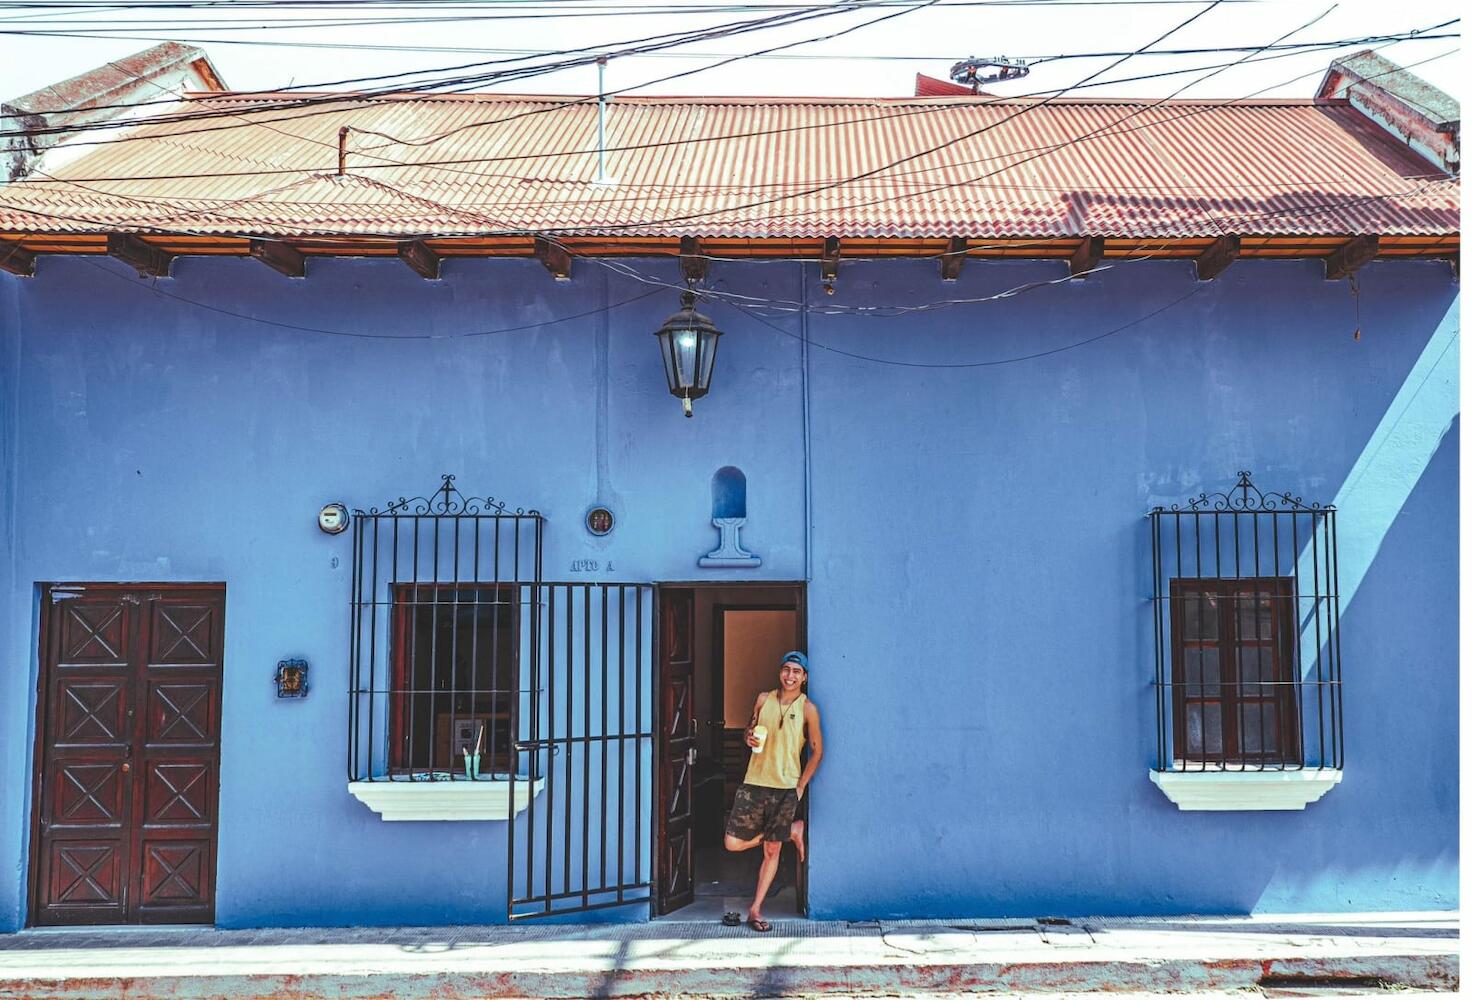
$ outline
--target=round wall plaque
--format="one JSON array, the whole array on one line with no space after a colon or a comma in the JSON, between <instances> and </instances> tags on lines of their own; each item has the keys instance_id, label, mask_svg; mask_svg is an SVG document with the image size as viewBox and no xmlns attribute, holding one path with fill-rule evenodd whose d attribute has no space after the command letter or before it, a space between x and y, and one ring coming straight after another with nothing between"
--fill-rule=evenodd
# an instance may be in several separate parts
<instances>
[{"instance_id":1,"label":"round wall plaque","mask_svg":"<svg viewBox=\"0 0 1472 1000\"><path fill-rule=\"evenodd\" d=\"M596 506L589 509L585 516L585 525L590 533L599 536L607 535L614 527L614 515L608 508L601 506Z\"/></svg>"}]
</instances>

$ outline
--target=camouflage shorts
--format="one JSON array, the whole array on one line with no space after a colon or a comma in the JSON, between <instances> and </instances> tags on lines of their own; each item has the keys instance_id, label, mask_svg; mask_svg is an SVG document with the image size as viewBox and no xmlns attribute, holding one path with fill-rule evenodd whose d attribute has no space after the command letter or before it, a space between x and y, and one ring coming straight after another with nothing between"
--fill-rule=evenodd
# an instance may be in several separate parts
<instances>
[{"instance_id":1,"label":"camouflage shorts","mask_svg":"<svg viewBox=\"0 0 1472 1000\"><path fill-rule=\"evenodd\" d=\"M737 790L725 830L726 834L747 842L759 836L769 842L786 841L790 836L798 802L796 790L766 787L743 783Z\"/></svg>"}]
</instances>

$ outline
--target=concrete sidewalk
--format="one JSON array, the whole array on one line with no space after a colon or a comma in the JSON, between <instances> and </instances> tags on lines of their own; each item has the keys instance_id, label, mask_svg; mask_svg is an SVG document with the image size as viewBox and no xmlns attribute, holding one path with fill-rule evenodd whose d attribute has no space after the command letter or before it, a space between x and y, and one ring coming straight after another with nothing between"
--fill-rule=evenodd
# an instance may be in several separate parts
<instances>
[{"instance_id":1,"label":"concrete sidewalk","mask_svg":"<svg viewBox=\"0 0 1472 1000\"><path fill-rule=\"evenodd\" d=\"M768 935L708 922L658 921L644 924L388 929L223 931L208 929L30 930L0 938L0 997L119 997L593 997L680 995L894 994L987 992L1216 991L1256 987L1397 986L1452 990L1458 985L1458 913L1402 913L1220 918L827 922L786 920Z\"/></svg>"}]
</instances>

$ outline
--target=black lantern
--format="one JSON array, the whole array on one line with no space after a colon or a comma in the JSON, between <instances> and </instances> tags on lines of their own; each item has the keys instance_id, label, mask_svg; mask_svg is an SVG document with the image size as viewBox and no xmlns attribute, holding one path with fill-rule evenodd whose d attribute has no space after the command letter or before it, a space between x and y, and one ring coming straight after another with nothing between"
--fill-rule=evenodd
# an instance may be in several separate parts
<instances>
[{"instance_id":1,"label":"black lantern","mask_svg":"<svg viewBox=\"0 0 1472 1000\"><path fill-rule=\"evenodd\" d=\"M666 320L655 335L659 338L667 381L672 395L682 399L685 417L693 416L692 401L708 393L716 353L717 341L721 334L710 318L694 310L696 295L688 290L682 296L682 309Z\"/></svg>"}]
</instances>

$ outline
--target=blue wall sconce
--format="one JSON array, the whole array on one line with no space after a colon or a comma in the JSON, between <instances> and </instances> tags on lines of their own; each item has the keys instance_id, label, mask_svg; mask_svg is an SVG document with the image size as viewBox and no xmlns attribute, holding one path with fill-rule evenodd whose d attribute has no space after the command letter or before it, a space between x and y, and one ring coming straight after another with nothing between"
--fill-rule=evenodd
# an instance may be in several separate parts
<instances>
[{"instance_id":1,"label":"blue wall sconce","mask_svg":"<svg viewBox=\"0 0 1472 1000\"><path fill-rule=\"evenodd\" d=\"M278 662L274 680L276 685L278 698L306 698L308 691L307 677L308 663L303 659L286 659Z\"/></svg>"}]
</instances>

